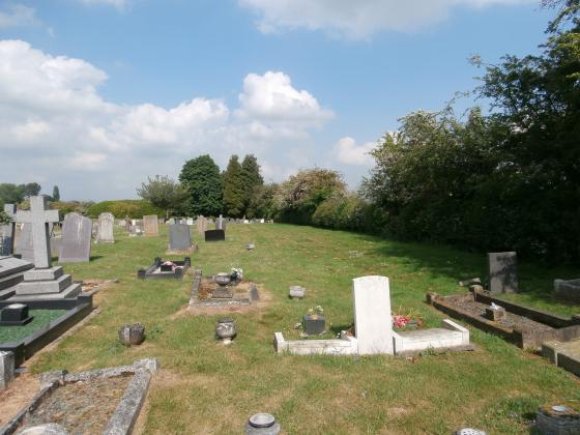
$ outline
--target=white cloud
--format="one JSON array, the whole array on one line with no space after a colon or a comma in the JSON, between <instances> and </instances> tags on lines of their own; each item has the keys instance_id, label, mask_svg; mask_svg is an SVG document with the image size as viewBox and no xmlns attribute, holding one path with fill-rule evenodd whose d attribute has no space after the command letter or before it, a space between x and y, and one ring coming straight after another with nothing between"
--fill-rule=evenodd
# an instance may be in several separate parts
<instances>
[{"instance_id":1,"label":"white cloud","mask_svg":"<svg viewBox=\"0 0 580 435\"><path fill-rule=\"evenodd\" d=\"M366 166L371 167L373 163L373 159L369 153L375 148L376 148L377 144L373 142L369 142L359 145L357 145L355 140L350 137L343 137L334 145L334 155L336 160L346 165Z\"/></svg>"},{"instance_id":2,"label":"white cloud","mask_svg":"<svg viewBox=\"0 0 580 435\"><path fill-rule=\"evenodd\" d=\"M51 183L58 184L65 199L110 199L135 196L135 189L149 175L166 174L175 178L186 160L208 152L224 168L231 154L255 154L265 169L265 175L278 181L288 174L288 168L299 167L308 152L295 149L311 147L310 131L332 117L332 111L323 108L310 92L293 88L290 77L281 72L267 72L262 75L249 73L243 82L243 90L239 96L239 107L231 109L222 100L197 97L171 108L164 108L154 104L120 105L106 101L99 93L99 88L107 79L107 74L84 60L47 54L25 42L16 40L0 40L0 158L3 180L16 183L47 180ZM53 186L42 186L48 190Z\"/></svg>"},{"instance_id":3,"label":"white cloud","mask_svg":"<svg viewBox=\"0 0 580 435\"><path fill-rule=\"evenodd\" d=\"M257 25L262 32L267 33L288 29L303 28L310 30L323 30L330 34L353 39L366 39L381 31L390 30L407 32L416 30L427 25L444 20L454 7L482 7L497 4L537 3L537 0L365 0L238 0L240 5L254 11L259 17Z\"/></svg>"},{"instance_id":4,"label":"white cloud","mask_svg":"<svg viewBox=\"0 0 580 435\"><path fill-rule=\"evenodd\" d=\"M129 3L130 0L78 0L81 2L88 5L97 4L109 5L115 7L120 10L124 9Z\"/></svg>"},{"instance_id":5,"label":"white cloud","mask_svg":"<svg viewBox=\"0 0 580 435\"><path fill-rule=\"evenodd\" d=\"M35 9L24 5L12 3L4 4L4 10L0 10L0 29L12 27L19 27L37 25L39 22L37 18Z\"/></svg>"}]
</instances>

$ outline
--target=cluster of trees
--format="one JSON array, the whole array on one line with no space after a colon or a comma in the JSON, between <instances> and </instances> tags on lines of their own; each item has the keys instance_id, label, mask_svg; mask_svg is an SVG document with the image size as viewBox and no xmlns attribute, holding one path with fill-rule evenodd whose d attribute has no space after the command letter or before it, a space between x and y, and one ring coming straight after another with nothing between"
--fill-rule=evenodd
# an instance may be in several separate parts
<instances>
[{"instance_id":1,"label":"cluster of trees","mask_svg":"<svg viewBox=\"0 0 580 435\"><path fill-rule=\"evenodd\" d=\"M494 109L485 115L476 106L458 118L450 105L439 113L415 112L402 118L399 131L383 136L373 154L375 166L358 194L349 193L337 172L318 169L302 171L280 185L274 195L274 208L278 218L290 222L382 233L403 239L442 242L479 250L517 250L521 255L539 257L555 261L579 261L580 254L580 0L544 1L545 5L559 7L556 17L548 26L547 39L540 54L522 57L505 56L499 65L485 65L477 58L473 61L485 70L481 86L473 92L490 101Z\"/></svg>"},{"instance_id":2,"label":"cluster of trees","mask_svg":"<svg viewBox=\"0 0 580 435\"><path fill-rule=\"evenodd\" d=\"M0 204L10 203L13 204L19 204L21 203L30 197L39 195L42 189L40 184L33 182L32 183L20 184L19 185L10 183L0 183ZM50 201L60 201L60 195L58 186L54 186L52 196L46 195Z\"/></svg>"},{"instance_id":3,"label":"cluster of trees","mask_svg":"<svg viewBox=\"0 0 580 435\"><path fill-rule=\"evenodd\" d=\"M245 216L249 218L257 216L269 216L268 201L271 196L271 186L264 186L264 182L260 172L260 167L254 155L246 155L241 163L237 155L231 155L226 171L220 173L219 167L209 155L203 155L186 162L183 167L179 176L179 182L165 176L150 177L137 190L138 195L145 200L166 211L166 216L173 215L197 215L216 216L222 213L230 217L238 218Z\"/></svg>"}]
</instances>

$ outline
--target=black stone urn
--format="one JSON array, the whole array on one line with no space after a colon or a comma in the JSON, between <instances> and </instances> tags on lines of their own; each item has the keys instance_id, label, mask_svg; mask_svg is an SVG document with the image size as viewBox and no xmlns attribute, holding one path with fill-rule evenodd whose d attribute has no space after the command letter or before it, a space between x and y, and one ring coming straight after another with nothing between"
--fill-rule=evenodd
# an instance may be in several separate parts
<instances>
[{"instance_id":1,"label":"black stone urn","mask_svg":"<svg viewBox=\"0 0 580 435\"><path fill-rule=\"evenodd\" d=\"M126 346L139 345L144 341L145 337L145 327L140 323L136 323L134 324L126 324L120 327L118 333L120 342Z\"/></svg>"}]
</instances>

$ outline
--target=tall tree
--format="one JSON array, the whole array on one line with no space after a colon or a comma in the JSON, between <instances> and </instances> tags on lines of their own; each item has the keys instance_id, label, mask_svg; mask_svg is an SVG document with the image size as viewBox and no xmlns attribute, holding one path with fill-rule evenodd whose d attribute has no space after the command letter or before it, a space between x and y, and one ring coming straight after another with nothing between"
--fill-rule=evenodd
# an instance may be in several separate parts
<instances>
[{"instance_id":1,"label":"tall tree","mask_svg":"<svg viewBox=\"0 0 580 435\"><path fill-rule=\"evenodd\" d=\"M52 200L56 202L60 201L60 194L59 189L57 185L56 184L53 188L52 196Z\"/></svg>"},{"instance_id":2,"label":"tall tree","mask_svg":"<svg viewBox=\"0 0 580 435\"><path fill-rule=\"evenodd\" d=\"M9 183L0 183L0 199L5 203L17 204L21 202L24 198L24 185L17 185Z\"/></svg>"},{"instance_id":3,"label":"tall tree","mask_svg":"<svg viewBox=\"0 0 580 435\"><path fill-rule=\"evenodd\" d=\"M150 202L154 205L165 210L167 218L173 213L180 211L183 203L186 199L188 195L187 189L183 186L167 176L156 175L155 178L148 177L147 183L142 183L141 187L136 190L140 197Z\"/></svg>"},{"instance_id":4,"label":"tall tree","mask_svg":"<svg viewBox=\"0 0 580 435\"><path fill-rule=\"evenodd\" d=\"M231 155L227 168L223 175L223 200L224 212L231 217L242 217L245 211L245 190L242 166L241 166L237 155Z\"/></svg>"},{"instance_id":5,"label":"tall tree","mask_svg":"<svg viewBox=\"0 0 580 435\"><path fill-rule=\"evenodd\" d=\"M216 215L220 213L222 209L222 180L220 174L219 168L209 155L203 155L185 162L179 177L180 182L188 189L188 197L185 204L187 211L193 214Z\"/></svg>"},{"instance_id":6,"label":"tall tree","mask_svg":"<svg viewBox=\"0 0 580 435\"><path fill-rule=\"evenodd\" d=\"M260 167L255 156L251 154L245 156L241 164L242 174L242 179L244 200L244 212L248 217L252 217L256 216L257 210L252 205L254 196L259 195L259 187L263 186L264 182L260 172Z\"/></svg>"},{"instance_id":7,"label":"tall tree","mask_svg":"<svg viewBox=\"0 0 580 435\"><path fill-rule=\"evenodd\" d=\"M37 183L35 182L31 182L33 183L27 183L24 187L24 196L27 197L35 196L39 195L39 194L41 190L41 186Z\"/></svg>"}]
</instances>

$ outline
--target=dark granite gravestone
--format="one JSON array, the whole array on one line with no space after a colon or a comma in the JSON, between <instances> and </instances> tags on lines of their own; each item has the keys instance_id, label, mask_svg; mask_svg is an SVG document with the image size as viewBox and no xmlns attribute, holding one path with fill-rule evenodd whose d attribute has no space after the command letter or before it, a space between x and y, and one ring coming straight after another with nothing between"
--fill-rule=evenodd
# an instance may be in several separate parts
<instances>
[{"instance_id":1,"label":"dark granite gravestone","mask_svg":"<svg viewBox=\"0 0 580 435\"><path fill-rule=\"evenodd\" d=\"M205 242L225 241L225 231L216 229L214 230L206 230L204 234L205 238Z\"/></svg>"},{"instance_id":2,"label":"dark granite gravestone","mask_svg":"<svg viewBox=\"0 0 580 435\"><path fill-rule=\"evenodd\" d=\"M518 293L518 286L516 252L502 252L500 253L488 253L489 288L490 293Z\"/></svg>"},{"instance_id":3,"label":"dark granite gravestone","mask_svg":"<svg viewBox=\"0 0 580 435\"><path fill-rule=\"evenodd\" d=\"M19 303L15 303L7 306L3 308L0 312L0 326L20 326L28 323L33 319L29 314L29 309L28 305L23 304Z\"/></svg>"},{"instance_id":4,"label":"dark granite gravestone","mask_svg":"<svg viewBox=\"0 0 580 435\"><path fill-rule=\"evenodd\" d=\"M59 258L59 263L74 262L88 262L90 258L92 223L91 219L84 217L77 213L73 212L66 215L64 220L62 233L63 233Z\"/></svg>"},{"instance_id":5,"label":"dark granite gravestone","mask_svg":"<svg viewBox=\"0 0 580 435\"><path fill-rule=\"evenodd\" d=\"M14 247L15 229L15 224L12 222L0 226L0 255L6 255L4 256L12 255ZM16 212L16 206L13 204L4 204L4 212L12 219L14 219Z\"/></svg>"},{"instance_id":6,"label":"dark granite gravestone","mask_svg":"<svg viewBox=\"0 0 580 435\"><path fill-rule=\"evenodd\" d=\"M186 251L192 249L192 240L189 226L185 224L174 224L169 226L169 251Z\"/></svg>"}]
</instances>

